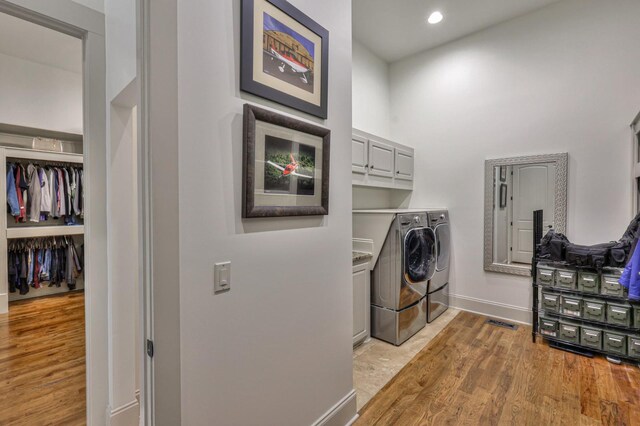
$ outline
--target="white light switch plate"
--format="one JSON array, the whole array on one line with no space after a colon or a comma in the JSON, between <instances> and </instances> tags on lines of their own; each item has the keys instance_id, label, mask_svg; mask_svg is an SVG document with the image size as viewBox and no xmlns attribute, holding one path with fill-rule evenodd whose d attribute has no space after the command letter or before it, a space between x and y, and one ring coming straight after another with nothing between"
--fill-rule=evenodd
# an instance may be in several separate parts
<instances>
[{"instance_id":1,"label":"white light switch plate","mask_svg":"<svg viewBox=\"0 0 640 426\"><path fill-rule=\"evenodd\" d=\"M227 262L217 263L214 266L214 294L229 291L231 287L231 261Z\"/></svg>"}]
</instances>

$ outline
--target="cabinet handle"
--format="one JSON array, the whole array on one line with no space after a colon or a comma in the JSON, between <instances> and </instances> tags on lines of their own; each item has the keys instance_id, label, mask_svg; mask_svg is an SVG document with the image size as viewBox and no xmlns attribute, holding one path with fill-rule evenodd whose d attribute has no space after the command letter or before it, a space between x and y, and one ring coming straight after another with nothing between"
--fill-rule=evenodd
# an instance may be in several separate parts
<instances>
[{"instance_id":1,"label":"cabinet handle","mask_svg":"<svg viewBox=\"0 0 640 426\"><path fill-rule=\"evenodd\" d=\"M373 170L374 168L373 164L372 166L371 164L370 169Z\"/></svg>"},{"instance_id":2,"label":"cabinet handle","mask_svg":"<svg viewBox=\"0 0 640 426\"><path fill-rule=\"evenodd\" d=\"M400 171L395 172L398 174L400 174Z\"/></svg>"},{"instance_id":3,"label":"cabinet handle","mask_svg":"<svg viewBox=\"0 0 640 426\"><path fill-rule=\"evenodd\" d=\"M367 165L366 163L364 166L365 169L369 167L368 163Z\"/></svg>"}]
</instances>

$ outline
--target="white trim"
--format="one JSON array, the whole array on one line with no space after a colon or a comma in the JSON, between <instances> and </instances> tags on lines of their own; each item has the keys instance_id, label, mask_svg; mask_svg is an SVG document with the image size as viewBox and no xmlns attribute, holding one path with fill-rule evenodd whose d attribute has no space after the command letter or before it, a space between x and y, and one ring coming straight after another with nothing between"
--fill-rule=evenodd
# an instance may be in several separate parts
<instances>
[{"instance_id":1,"label":"white trim","mask_svg":"<svg viewBox=\"0 0 640 426\"><path fill-rule=\"evenodd\" d=\"M5 157L10 158L25 159L52 162L74 163L81 164L83 163L83 155L79 154L59 152L54 152L21 148L5 148Z\"/></svg>"},{"instance_id":2,"label":"white trim","mask_svg":"<svg viewBox=\"0 0 640 426\"><path fill-rule=\"evenodd\" d=\"M353 424L358 417L356 399L356 393L353 389L330 409L326 413L313 423L313 426L344 426Z\"/></svg>"},{"instance_id":3,"label":"white trim","mask_svg":"<svg viewBox=\"0 0 640 426\"><path fill-rule=\"evenodd\" d=\"M530 309L507 304L480 299L461 295L450 294L450 303L451 307L465 311L487 316L498 319L511 321L527 325L531 325L531 318L532 314Z\"/></svg>"},{"instance_id":4,"label":"white trim","mask_svg":"<svg viewBox=\"0 0 640 426\"><path fill-rule=\"evenodd\" d=\"M111 410L108 424L110 426L127 426L138 425L140 421L140 408L138 400L135 399L122 406L115 409Z\"/></svg>"}]
</instances>

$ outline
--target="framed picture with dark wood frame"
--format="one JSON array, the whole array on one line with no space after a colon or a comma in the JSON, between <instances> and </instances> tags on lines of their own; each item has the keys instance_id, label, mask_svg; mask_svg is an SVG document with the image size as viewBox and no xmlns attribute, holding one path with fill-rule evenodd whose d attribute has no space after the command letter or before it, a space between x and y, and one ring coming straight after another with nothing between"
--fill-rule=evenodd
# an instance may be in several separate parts
<instances>
[{"instance_id":1,"label":"framed picture with dark wood frame","mask_svg":"<svg viewBox=\"0 0 640 426\"><path fill-rule=\"evenodd\" d=\"M318 215L328 215L329 209L330 130L251 105L245 103L243 122L243 218Z\"/></svg>"},{"instance_id":2,"label":"framed picture with dark wood frame","mask_svg":"<svg viewBox=\"0 0 640 426\"><path fill-rule=\"evenodd\" d=\"M242 0L241 67L240 89L244 91L321 118L327 118L328 67L329 35L327 30L285 0Z\"/></svg>"}]
</instances>

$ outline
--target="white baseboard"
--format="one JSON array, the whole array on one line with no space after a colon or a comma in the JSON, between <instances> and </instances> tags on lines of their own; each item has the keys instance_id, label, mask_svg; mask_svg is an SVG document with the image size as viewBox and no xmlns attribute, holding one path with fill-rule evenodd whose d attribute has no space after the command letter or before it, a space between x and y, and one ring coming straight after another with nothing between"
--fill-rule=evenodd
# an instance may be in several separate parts
<instances>
[{"instance_id":1,"label":"white baseboard","mask_svg":"<svg viewBox=\"0 0 640 426\"><path fill-rule=\"evenodd\" d=\"M315 422L314 421L313 426L348 426L355 422L358 416L357 412L356 397L355 390L352 390L329 410Z\"/></svg>"},{"instance_id":2,"label":"white baseboard","mask_svg":"<svg viewBox=\"0 0 640 426\"><path fill-rule=\"evenodd\" d=\"M8 295L7 293L3 293L1 294L0 295L0 314L4 314L8 312Z\"/></svg>"},{"instance_id":3,"label":"white baseboard","mask_svg":"<svg viewBox=\"0 0 640 426\"><path fill-rule=\"evenodd\" d=\"M138 426L140 423L140 406L137 399L136 399L116 409L111 410L108 421L108 426Z\"/></svg>"},{"instance_id":4,"label":"white baseboard","mask_svg":"<svg viewBox=\"0 0 640 426\"><path fill-rule=\"evenodd\" d=\"M450 305L455 308L470 312L488 316L498 319L506 320L528 325L531 325L532 319L532 314L530 309L520 307L466 296L450 294Z\"/></svg>"}]
</instances>

